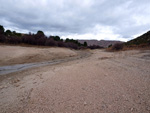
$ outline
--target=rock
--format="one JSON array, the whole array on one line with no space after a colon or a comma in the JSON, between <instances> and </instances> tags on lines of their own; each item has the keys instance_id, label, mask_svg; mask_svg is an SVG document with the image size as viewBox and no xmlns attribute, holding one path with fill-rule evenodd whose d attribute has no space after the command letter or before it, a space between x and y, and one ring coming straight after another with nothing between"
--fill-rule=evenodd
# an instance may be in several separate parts
<instances>
[{"instance_id":1,"label":"rock","mask_svg":"<svg viewBox=\"0 0 150 113\"><path fill-rule=\"evenodd\" d=\"M84 106L88 105L86 104L88 103L84 102Z\"/></svg>"},{"instance_id":2,"label":"rock","mask_svg":"<svg viewBox=\"0 0 150 113\"><path fill-rule=\"evenodd\" d=\"M33 82L33 84L36 84L38 82Z\"/></svg>"},{"instance_id":3,"label":"rock","mask_svg":"<svg viewBox=\"0 0 150 113\"><path fill-rule=\"evenodd\" d=\"M9 86L5 86L2 88L7 88Z\"/></svg>"},{"instance_id":4,"label":"rock","mask_svg":"<svg viewBox=\"0 0 150 113\"><path fill-rule=\"evenodd\" d=\"M82 88L82 90L85 90L85 88Z\"/></svg>"},{"instance_id":5,"label":"rock","mask_svg":"<svg viewBox=\"0 0 150 113\"><path fill-rule=\"evenodd\" d=\"M25 86L23 86L19 89L25 88Z\"/></svg>"},{"instance_id":6,"label":"rock","mask_svg":"<svg viewBox=\"0 0 150 113\"><path fill-rule=\"evenodd\" d=\"M131 108L131 111L135 110L133 109L135 108Z\"/></svg>"},{"instance_id":7,"label":"rock","mask_svg":"<svg viewBox=\"0 0 150 113\"><path fill-rule=\"evenodd\" d=\"M21 80L17 79L12 82L17 83Z\"/></svg>"},{"instance_id":8,"label":"rock","mask_svg":"<svg viewBox=\"0 0 150 113\"><path fill-rule=\"evenodd\" d=\"M147 111L150 111L150 107L148 105L146 108Z\"/></svg>"},{"instance_id":9,"label":"rock","mask_svg":"<svg viewBox=\"0 0 150 113\"><path fill-rule=\"evenodd\" d=\"M5 87L1 86L0 85L0 89L3 89Z\"/></svg>"},{"instance_id":10,"label":"rock","mask_svg":"<svg viewBox=\"0 0 150 113\"><path fill-rule=\"evenodd\" d=\"M19 84L15 84L16 88L17 87L21 86Z\"/></svg>"}]
</instances>

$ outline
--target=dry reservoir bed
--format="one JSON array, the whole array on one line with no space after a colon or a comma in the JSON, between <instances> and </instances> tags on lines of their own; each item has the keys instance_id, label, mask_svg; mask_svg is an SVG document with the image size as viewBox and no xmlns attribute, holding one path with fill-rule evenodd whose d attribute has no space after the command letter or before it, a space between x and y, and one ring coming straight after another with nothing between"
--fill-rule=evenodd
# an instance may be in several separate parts
<instances>
[{"instance_id":1,"label":"dry reservoir bed","mask_svg":"<svg viewBox=\"0 0 150 113\"><path fill-rule=\"evenodd\" d=\"M10 65L19 64L28 63L39 62L52 60L56 59L60 59L68 57L76 56L77 54L77 53L69 49L63 48L46 48L38 47L40 48L36 47L29 47L13 46L7 46L1 45L0 48L0 66Z\"/></svg>"},{"instance_id":2,"label":"dry reservoir bed","mask_svg":"<svg viewBox=\"0 0 150 113\"><path fill-rule=\"evenodd\" d=\"M17 113L15 112L24 113L88 113L111 113L109 112L118 113L149 113L150 111L150 51L146 50L140 51L136 50L120 52L106 52L103 50L96 50L92 51L92 55L88 57L83 57L75 60L62 63L55 65L50 65L29 69L19 72L12 73L7 75L0 76L0 109L1 113ZM61 50L68 55L77 55L76 51L68 50L69 49L51 48L56 52L57 50ZM47 48L43 50L47 50L51 53L51 49ZM1 65L5 64L9 65L9 63L2 62ZM23 47L18 47L22 52ZM0 58L6 58L1 55ZM34 48L25 48L28 49L36 49Z\"/></svg>"}]
</instances>

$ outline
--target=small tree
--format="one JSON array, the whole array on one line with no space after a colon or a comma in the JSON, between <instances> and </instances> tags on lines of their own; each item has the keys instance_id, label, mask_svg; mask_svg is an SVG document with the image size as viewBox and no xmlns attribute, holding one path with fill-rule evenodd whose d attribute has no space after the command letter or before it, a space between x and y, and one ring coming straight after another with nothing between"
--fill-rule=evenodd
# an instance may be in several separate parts
<instances>
[{"instance_id":1,"label":"small tree","mask_svg":"<svg viewBox=\"0 0 150 113\"><path fill-rule=\"evenodd\" d=\"M13 31L14 36L16 33L16 31Z\"/></svg>"},{"instance_id":2,"label":"small tree","mask_svg":"<svg viewBox=\"0 0 150 113\"><path fill-rule=\"evenodd\" d=\"M6 30L5 35L7 36L11 36L12 34L13 33L9 30Z\"/></svg>"},{"instance_id":3,"label":"small tree","mask_svg":"<svg viewBox=\"0 0 150 113\"><path fill-rule=\"evenodd\" d=\"M60 37L58 36L53 36L53 39L56 41L60 41Z\"/></svg>"},{"instance_id":4,"label":"small tree","mask_svg":"<svg viewBox=\"0 0 150 113\"><path fill-rule=\"evenodd\" d=\"M40 36L45 36L43 31L39 31L41 30L37 31L37 35Z\"/></svg>"},{"instance_id":5,"label":"small tree","mask_svg":"<svg viewBox=\"0 0 150 113\"><path fill-rule=\"evenodd\" d=\"M1 24L0 26L0 34L4 34L5 29L4 28Z\"/></svg>"},{"instance_id":6,"label":"small tree","mask_svg":"<svg viewBox=\"0 0 150 113\"><path fill-rule=\"evenodd\" d=\"M69 38L66 38L65 42L69 42Z\"/></svg>"},{"instance_id":7,"label":"small tree","mask_svg":"<svg viewBox=\"0 0 150 113\"><path fill-rule=\"evenodd\" d=\"M84 42L84 46L86 47L87 46L87 42Z\"/></svg>"},{"instance_id":8,"label":"small tree","mask_svg":"<svg viewBox=\"0 0 150 113\"><path fill-rule=\"evenodd\" d=\"M111 43L108 47L108 48L111 47L112 47L112 45Z\"/></svg>"}]
</instances>

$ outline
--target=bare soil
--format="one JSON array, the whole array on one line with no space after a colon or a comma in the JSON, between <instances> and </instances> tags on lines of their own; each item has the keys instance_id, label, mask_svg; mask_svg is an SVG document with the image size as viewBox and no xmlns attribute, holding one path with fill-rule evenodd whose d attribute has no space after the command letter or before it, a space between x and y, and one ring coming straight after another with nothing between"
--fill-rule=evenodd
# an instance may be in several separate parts
<instances>
[{"instance_id":1,"label":"bare soil","mask_svg":"<svg viewBox=\"0 0 150 113\"><path fill-rule=\"evenodd\" d=\"M26 63L39 62L51 60L58 59L60 59L68 57L76 56L78 54L72 50L65 48L46 48L40 47L42 48L38 47L40 48L34 47L28 47L14 46L10 46L0 45L0 66L8 65L21 64Z\"/></svg>"},{"instance_id":2,"label":"bare soil","mask_svg":"<svg viewBox=\"0 0 150 113\"><path fill-rule=\"evenodd\" d=\"M3 76L0 76L1 81L0 84L0 109L1 113L111 113L150 113L150 54L150 50L141 50L143 51L135 50L119 52L106 52L103 50L95 50L93 51L89 51L93 54L89 57L83 57L76 60L62 63L56 65L52 65L29 69L24 71L14 73Z\"/></svg>"}]
</instances>

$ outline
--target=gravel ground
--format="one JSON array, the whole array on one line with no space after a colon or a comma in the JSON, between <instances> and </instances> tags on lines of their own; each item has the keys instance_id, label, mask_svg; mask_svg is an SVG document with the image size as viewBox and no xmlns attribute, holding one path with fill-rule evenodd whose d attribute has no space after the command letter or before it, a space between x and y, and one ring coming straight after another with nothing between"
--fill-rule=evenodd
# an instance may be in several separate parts
<instances>
[{"instance_id":1,"label":"gravel ground","mask_svg":"<svg viewBox=\"0 0 150 113\"><path fill-rule=\"evenodd\" d=\"M105 52L102 50L93 50L91 56L86 58L81 58L77 60L67 62L55 65L47 66L36 68L29 69L24 71L18 72L3 76L0 83L0 109L1 113L111 113L150 113L150 55L150 51L146 50L140 51L136 50L120 52Z\"/></svg>"}]
</instances>

